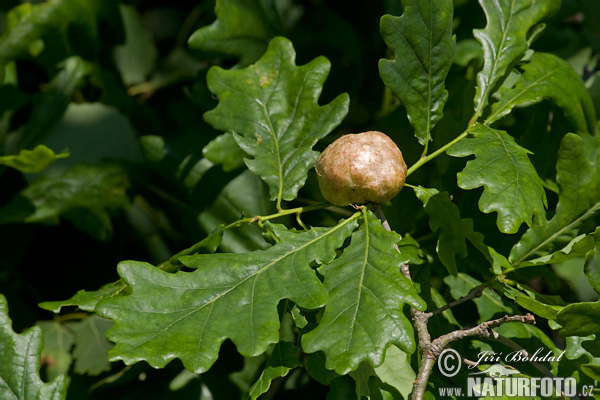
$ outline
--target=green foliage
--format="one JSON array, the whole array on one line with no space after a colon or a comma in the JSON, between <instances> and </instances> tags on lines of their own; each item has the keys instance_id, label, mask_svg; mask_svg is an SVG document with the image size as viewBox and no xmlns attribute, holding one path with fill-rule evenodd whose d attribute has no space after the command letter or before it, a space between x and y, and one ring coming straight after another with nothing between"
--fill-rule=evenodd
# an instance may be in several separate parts
<instances>
[{"instance_id":1,"label":"green foliage","mask_svg":"<svg viewBox=\"0 0 600 400\"><path fill-rule=\"evenodd\" d=\"M386 43L395 54L395 60L380 60L379 67L383 82L395 93L406 108L409 119L421 144L425 144L431 139L430 132L443 115L443 108L449 95L443 86L452 62L454 43L452 36L453 6L451 0L435 1L403 1L404 13L400 18L386 15L381 18L381 34Z\"/></svg>"},{"instance_id":2,"label":"green foliage","mask_svg":"<svg viewBox=\"0 0 600 400\"><path fill-rule=\"evenodd\" d=\"M296 67L294 50L290 42L284 38L275 38L271 42L267 51L257 63L243 70L224 70L214 66L208 73L207 80L210 90L219 97L219 106L205 114L205 120L218 130L233 132L237 145L253 158L244 160L249 169L268 184L272 200L277 200L277 206L283 200L293 200L305 181L307 172L316 162L319 153L311 150L317 140L321 139L340 123L348 110L348 96L340 95L327 106L318 106L317 101L330 67L327 60L319 58L302 67ZM240 109L246 110L243 116L238 113Z\"/></svg>"},{"instance_id":3,"label":"green foliage","mask_svg":"<svg viewBox=\"0 0 600 400\"><path fill-rule=\"evenodd\" d=\"M14 168L25 173L35 173L40 172L52 163L58 159L68 157L68 152L61 152L60 154L56 154L49 148L43 145L38 145L32 150L21 150L18 155L0 157L0 163Z\"/></svg>"},{"instance_id":4,"label":"green foliage","mask_svg":"<svg viewBox=\"0 0 600 400\"><path fill-rule=\"evenodd\" d=\"M523 105L530 105L546 99L550 99L563 109L566 115L572 122L577 132L582 134L595 132L597 121L592 101L583 82L567 62L552 54L535 52L523 67L523 72L512 88L502 87L500 91L500 100L493 104L490 114L486 119L486 124L491 124L511 111L513 107Z\"/></svg>"},{"instance_id":5,"label":"green foliage","mask_svg":"<svg viewBox=\"0 0 600 400\"><path fill-rule=\"evenodd\" d=\"M463 171L458 174L458 184L462 189L469 190L483 186L484 190L479 202L479 209L485 213L498 212L497 225L500 231L506 233L516 233L523 222L532 226L534 217L541 218L545 215L546 197L542 183L528 157L528 151L520 146L506 132L497 130L478 124L467 131L471 136L453 145L448 151L449 155L459 157L475 155L475 160L469 161Z\"/></svg>"},{"instance_id":6,"label":"green foliage","mask_svg":"<svg viewBox=\"0 0 600 400\"><path fill-rule=\"evenodd\" d=\"M180 358L187 368L195 372L204 372L215 362L220 344L229 337L242 355L253 356L263 353L268 345L277 342L279 327L277 303L286 297L305 309L321 307L327 299L325 290L310 268L310 262L329 263L335 256L335 251L356 227L355 219L350 218L330 229L314 228L306 232L286 231L283 227L273 226L273 232L279 243L267 250L244 254L218 254L181 257L181 262L196 271L171 274L159 270L148 264L136 262L124 262L119 265L119 272L123 280L132 287L132 295L105 299L95 308L100 315L115 321L115 326L108 333L109 338L117 344L111 352L111 358L124 360L129 363L145 359L153 367L163 367L175 357ZM240 325L245 326L246 330L239 330ZM207 273L212 277L206 281Z\"/></svg>"},{"instance_id":7,"label":"green foliage","mask_svg":"<svg viewBox=\"0 0 600 400\"><path fill-rule=\"evenodd\" d=\"M8 315L8 310L5 297L0 294L0 348L2 352L2 363L0 363L0 397L7 399L50 399L54 400L65 399L68 379L65 375L60 375L48 383L43 383L39 376L40 358L42 347L42 333L40 327L35 327L22 334L16 334L12 329L12 323Z\"/></svg>"},{"instance_id":8,"label":"green foliage","mask_svg":"<svg viewBox=\"0 0 600 400\"><path fill-rule=\"evenodd\" d=\"M415 246L401 246L399 252L393 251L393 246L401 240L397 234L386 231L372 214L366 214L360 228L352 236L351 242L342 255L333 262L318 269L325 279L324 284L329 294L329 300L322 318L317 328L303 336L302 341L304 350L310 353L322 350L327 358L326 366L340 374L345 374L356 369L362 361L367 361L375 367L383 363L383 350L392 343L409 354L415 351L412 327L402 310L404 302L419 310L425 309L425 304L407 278L403 276L399 266L419 257Z\"/></svg>"},{"instance_id":9,"label":"green foliage","mask_svg":"<svg viewBox=\"0 0 600 400\"><path fill-rule=\"evenodd\" d=\"M479 0L487 19L486 28L474 30L473 35L481 43L484 54L484 66L477 76L477 91L475 97L475 117L479 117L489 101L490 95L494 92L513 64L520 59L528 48L528 35L532 27L542 18L556 11L560 4L560 0L547 0L532 2L520 2L512 0L501 0L497 2L491 2L483 0Z\"/></svg>"},{"instance_id":10,"label":"green foliage","mask_svg":"<svg viewBox=\"0 0 600 400\"><path fill-rule=\"evenodd\" d=\"M597 14L591 1L521 0L403 0L399 2L231 0L207 2L125 2L121 0L66 0L0 5L0 399L172 399L205 398L432 399L441 397L440 387L463 386L468 369L449 380L424 361L442 349L429 344L444 334L464 359L477 360L483 351L506 354L519 349L565 355L553 362L510 364L526 376L575 377L578 387L591 387L600 376L600 138L597 129L600 93ZM336 207L323 202L313 166L321 151L342 134L380 129L399 145L408 166L406 188L388 203ZM508 315L518 320L493 328L499 336L465 337L465 330ZM535 315L536 327L523 323L526 312Z\"/></svg>"}]
</instances>

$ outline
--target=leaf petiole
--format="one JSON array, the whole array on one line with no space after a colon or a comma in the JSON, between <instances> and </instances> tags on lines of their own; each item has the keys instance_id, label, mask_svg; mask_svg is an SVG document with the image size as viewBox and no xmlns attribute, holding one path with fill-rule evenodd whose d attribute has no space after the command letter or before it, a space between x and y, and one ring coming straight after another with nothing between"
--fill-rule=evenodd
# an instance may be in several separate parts
<instances>
[{"instance_id":1,"label":"leaf petiole","mask_svg":"<svg viewBox=\"0 0 600 400\"><path fill-rule=\"evenodd\" d=\"M423 165L439 155L443 153L450 147L464 138L470 133L468 129L462 133L454 139L438 149L429 155L421 158L407 170L407 177L409 176Z\"/></svg>"}]
</instances>

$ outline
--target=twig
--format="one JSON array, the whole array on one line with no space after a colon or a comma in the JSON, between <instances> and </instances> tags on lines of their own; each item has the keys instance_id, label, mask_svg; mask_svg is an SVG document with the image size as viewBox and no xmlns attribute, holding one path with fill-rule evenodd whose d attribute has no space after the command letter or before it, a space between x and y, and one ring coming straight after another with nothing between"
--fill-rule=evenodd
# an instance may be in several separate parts
<instances>
[{"instance_id":1,"label":"twig","mask_svg":"<svg viewBox=\"0 0 600 400\"><path fill-rule=\"evenodd\" d=\"M480 285L473 288L464 296L439 308L435 310L430 313L432 316L437 315L449 309L469 300L480 297L485 289L489 286L486 282Z\"/></svg>"},{"instance_id":2,"label":"twig","mask_svg":"<svg viewBox=\"0 0 600 400\"><path fill-rule=\"evenodd\" d=\"M484 322L472 328L464 330L457 330L439 337L431 342L430 346L426 349L421 349L424 354L418 374L413 386L412 400L419 400L424 398L427 384L437 359L441 353L450 343L464 338L476 336L483 338L489 338L496 339L499 335L492 329L508 322L519 321L523 323L528 323L535 324L535 319L530 313L524 316L505 316L499 319ZM420 340L418 345L422 346Z\"/></svg>"},{"instance_id":3,"label":"twig","mask_svg":"<svg viewBox=\"0 0 600 400\"><path fill-rule=\"evenodd\" d=\"M418 337L418 343L421 355L421 364L416 378L413 384L412 400L420 400L424 398L428 381L438 357L441 353L451 342L465 338L475 336L502 341L501 336L492 329L508 322L519 321L523 323L535 324L535 319L531 314L512 316L507 315L499 319L484 322L470 329L459 330L443 335L432 341L427 326L429 318L466 301L479 297L488 285L487 282L473 288L464 296L432 312L424 312L411 308L414 326ZM372 210L381 221L382 225L386 230L391 231L390 225L380 207L377 203ZM412 282L409 266L406 262L400 266L403 275ZM400 252L398 246L394 245L395 249Z\"/></svg>"}]
</instances>

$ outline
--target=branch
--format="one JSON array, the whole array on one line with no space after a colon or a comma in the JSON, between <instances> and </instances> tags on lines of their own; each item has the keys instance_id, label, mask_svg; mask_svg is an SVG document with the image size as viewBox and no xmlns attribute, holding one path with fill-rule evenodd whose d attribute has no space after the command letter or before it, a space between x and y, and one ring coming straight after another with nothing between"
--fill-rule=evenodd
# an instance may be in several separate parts
<instances>
[{"instance_id":1,"label":"branch","mask_svg":"<svg viewBox=\"0 0 600 400\"><path fill-rule=\"evenodd\" d=\"M419 400L424 398L426 387L434 366L440 354L451 342L465 338L475 336L483 338L490 338L498 340L499 335L492 329L508 322L513 322L518 321L525 323L535 324L535 318L529 313L524 316L505 316L499 319L484 322L472 328L464 330L457 330L447 334L443 335L431 342L429 348L425 350L426 352L413 387L412 400Z\"/></svg>"},{"instance_id":2,"label":"branch","mask_svg":"<svg viewBox=\"0 0 600 400\"><path fill-rule=\"evenodd\" d=\"M512 316L507 315L499 319L484 322L470 329L459 330L443 335L432 341L427 325L429 318L464 302L481 296L488 283L484 283L471 289L466 295L431 312L424 312L411 308L414 326L418 336L418 344L421 355L421 364L416 378L413 384L412 400L420 400L424 398L428 381L438 357L441 353L451 342L469 337L477 336L483 338L490 338L506 344L508 340L504 341L501 336L492 329L508 322L519 321L523 323L535 324L535 319L531 314ZM379 205L375 204L372 210L381 221L382 225L386 230L391 231L390 225ZM400 266L403 275L412 282L408 263ZM398 246L394 245L395 249L400 252Z\"/></svg>"},{"instance_id":3,"label":"branch","mask_svg":"<svg viewBox=\"0 0 600 400\"><path fill-rule=\"evenodd\" d=\"M484 283L480 285L475 287L474 287L464 296L437 309L430 313L432 316L437 315L449 309L469 300L480 297L485 289L488 287L488 283Z\"/></svg>"}]
</instances>

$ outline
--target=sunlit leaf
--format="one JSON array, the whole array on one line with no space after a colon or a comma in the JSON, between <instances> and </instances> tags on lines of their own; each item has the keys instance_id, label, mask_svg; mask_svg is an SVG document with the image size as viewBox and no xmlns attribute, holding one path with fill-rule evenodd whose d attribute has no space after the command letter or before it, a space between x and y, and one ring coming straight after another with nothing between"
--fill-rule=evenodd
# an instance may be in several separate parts
<instances>
[{"instance_id":1,"label":"sunlit leaf","mask_svg":"<svg viewBox=\"0 0 600 400\"><path fill-rule=\"evenodd\" d=\"M43 145L38 145L32 150L21 150L18 155L4 156L0 156L0 163L14 168L24 173L37 173L42 171L49 165L58 159L64 158L69 156L69 152L62 152L57 154L47 147Z\"/></svg>"},{"instance_id":2,"label":"sunlit leaf","mask_svg":"<svg viewBox=\"0 0 600 400\"><path fill-rule=\"evenodd\" d=\"M511 136L505 132L477 124L468 131L473 137L468 137L450 147L447 153L455 157L464 157L475 154L475 159L467 162L465 169L458 174L458 184L462 189L470 190L483 186L484 190L479 202L479 209L485 213L498 212L497 225L501 232L508 233L513 233L517 232L522 223L532 226L534 217L541 219L545 216L546 196L540 179L528 156L530 152L518 145Z\"/></svg>"},{"instance_id":3,"label":"sunlit leaf","mask_svg":"<svg viewBox=\"0 0 600 400\"><path fill-rule=\"evenodd\" d=\"M585 142L580 136L573 134L567 134L562 140L558 155L557 168L557 182L560 189L559 198L554 217L545 224L533 227L526 232L518 243L512 248L509 259L513 265L517 265L535 256L544 256L548 250L552 250L555 246L569 242L577 236L577 229L583 221L591 217L600 210L600 188L598 166L588 159Z\"/></svg>"},{"instance_id":4,"label":"sunlit leaf","mask_svg":"<svg viewBox=\"0 0 600 400\"><path fill-rule=\"evenodd\" d=\"M285 38L279 37L272 40L266 53L256 64L241 70L225 70L216 66L209 70L207 80L210 90L220 98L218 106L204 115L206 121L219 130L233 132L237 143L251 158L244 160L251 171L262 178L269 186L271 198L279 200L293 200L306 180L307 172L314 164L319 154L311 149L317 141L325 136L341 122L348 110L348 95L341 95L328 104L320 107L317 102L324 82L329 72L330 64L325 58L320 57L301 67L295 66L295 53L291 43ZM233 148L234 153L239 154L239 150Z\"/></svg>"},{"instance_id":5,"label":"sunlit leaf","mask_svg":"<svg viewBox=\"0 0 600 400\"><path fill-rule=\"evenodd\" d=\"M104 298L116 295L119 293L124 291L128 287L120 280L116 282L106 284L95 291L89 291L81 290L69 299L61 301L49 301L40 303L38 306L43 309L57 313L61 312L62 307L75 306L85 311L93 312L98 302Z\"/></svg>"},{"instance_id":6,"label":"sunlit leaf","mask_svg":"<svg viewBox=\"0 0 600 400\"><path fill-rule=\"evenodd\" d=\"M0 294L0 354L2 355L0 365L0 398L14 400L54 400L65 399L68 382L68 378L63 375L57 377L49 383L43 383L39 376L40 360L42 349L42 329L36 326L21 334L16 334L12 329L12 322L8 315L8 309L5 297Z\"/></svg>"},{"instance_id":7,"label":"sunlit leaf","mask_svg":"<svg viewBox=\"0 0 600 400\"><path fill-rule=\"evenodd\" d=\"M302 365L297 357L298 348L287 342L279 342L275 347L268 360L263 371L257 381L252 387L249 392L250 398L254 400L264 393L268 390L273 380L287 375L291 369L298 367Z\"/></svg>"},{"instance_id":8,"label":"sunlit leaf","mask_svg":"<svg viewBox=\"0 0 600 400\"><path fill-rule=\"evenodd\" d=\"M395 60L380 60L379 65L380 73L383 81L398 97L407 110L408 117L415 130L415 134L422 145L431 140L430 132L443 115L443 109L448 96L445 86L445 80L451 65L455 42L452 36L453 12L453 2L449 0L402 0L404 12L399 18L384 14L380 23L381 34L386 43L395 54Z\"/></svg>"},{"instance_id":9,"label":"sunlit leaf","mask_svg":"<svg viewBox=\"0 0 600 400\"><path fill-rule=\"evenodd\" d=\"M188 43L191 48L208 52L214 52L240 58L240 66L246 66L258 60L266 50L269 39L277 33L277 12L274 1L232 0L221 0L216 3L215 11L217 18L213 24L199 29L193 33L189 39ZM265 16L271 16L270 20Z\"/></svg>"},{"instance_id":10,"label":"sunlit leaf","mask_svg":"<svg viewBox=\"0 0 600 400\"><path fill-rule=\"evenodd\" d=\"M498 102L493 104L490 114L484 123L490 124L506 115L516 106L528 106L539 102L545 99L550 99L563 109L566 115L579 133L595 133L597 122L593 103L581 77L577 75L567 62L552 54L536 52L523 67L523 72L513 87L500 89L501 98Z\"/></svg>"},{"instance_id":11,"label":"sunlit leaf","mask_svg":"<svg viewBox=\"0 0 600 400\"><path fill-rule=\"evenodd\" d=\"M118 269L122 279L132 287L132 295L104 299L95 309L99 315L114 320L115 324L108 333L109 339L117 344L110 353L112 360L123 360L127 365L144 360L154 367L164 367L171 359L180 358L187 369L199 373L207 370L216 360L221 343L229 337L243 356L254 356L265 352L268 345L278 341L280 323L276 307L281 299L288 298L300 307L315 308L323 306L327 299L326 291L310 266L312 262L327 263L335 257L336 251L357 226L356 216L341 222L333 228L316 228L302 232L287 231L279 226L270 226L280 241L268 250L242 254L218 254L187 256L180 259L186 266L197 269L191 272L166 273L146 263L120 262Z\"/></svg>"},{"instance_id":12,"label":"sunlit leaf","mask_svg":"<svg viewBox=\"0 0 600 400\"><path fill-rule=\"evenodd\" d=\"M410 364L410 357L404 352L394 346L390 346L386 351L385 359L382 365L374 369L378 377L385 383L390 385L398 390L404 398L408 398L413 389L413 385L416 375ZM398 371L402 371L402 373L398 373Z\"/></svg>"},{"instance_id":13,"label":"sunlit leaf","mask_svg":"<svg viewBox=\"0 0 600 400\"><path fill-rule=\"evenodd\" d=\"M359 229L353 234L350 245L344 249L344 253L330 264L320 267L319 271L325 278L324 284L329 293L329 299L323 316L317 328L304 335L302 341L304 351L310 353L322 350L325 354L327 368L343 374L356 370L362 361L368 361L375 367L382 363L386 346L393 344L409 354L415 351L415 346L412 325L404 314L403 307L405 303L423 311L425 303L418 295L412 284L401 272L400 265L410 260L411 249L404 247L401 254L395 251L393 245L401 239L398 234L386 231L375 217L369 213ZM411 252L418 251L415 246Z\"/></svg>"},{"instance_id":14,"label":"sunlit leaf","mask_svg":"<svg viewBox=\"0 0 600 400\"><path fill-rule=\"evenodd\" d=\"M557 322L563 327L559 332L563 337L572 336L586 336L600 333L600 302L591 302L589 303L573 303L563 308L557 315Z\"/></svg>"},{"instance_id":15,"label":"sunlit leaf","mask_svg":"<svg viewBox=\"0 0 600 400\"><path fill-rule=\"evenodd\" d=\"M536 1L508 0L499 0L495 1L479 0L487 19L486 28L473 30L475 38L482 44L484 55L484 67L477 76L477 88L475 98L475 104L476 116L480 115L487 104L490 95L496 88L515 61L518 61L528 48L528 32L538 21L557 10L560 5L560 0L540 0Z\"/></svg>"},{"instance_id":16,"label":"sunlit leaf","mask_svg":"<svg viewBox=\"0 0 600 400\"><path fill-rule=\"evenodd\" d=\"M583 234L575 238L563 248L552 253L520 263L518 267L527 267L537 265L558 264L574 258L584 258L589 252L594 250L600 243L600 228L598 228L596 233L588 235Z\"/></svg>"}]
</instances>

